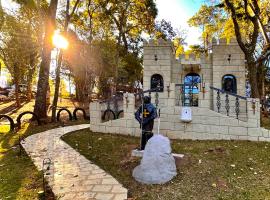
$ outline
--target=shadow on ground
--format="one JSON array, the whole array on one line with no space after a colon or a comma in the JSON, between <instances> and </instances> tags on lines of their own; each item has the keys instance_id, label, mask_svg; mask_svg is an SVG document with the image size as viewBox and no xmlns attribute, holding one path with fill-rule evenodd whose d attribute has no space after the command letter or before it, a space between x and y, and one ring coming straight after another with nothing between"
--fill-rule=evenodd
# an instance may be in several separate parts
<instances>
[{"instance_id":1,"label":"shadow on ground","mask_svg":"<svg viewBox=\"0 0 270 200\"><path fill-rule=\"evenodd\" d=\"M63 125L74 125L79 124L86 123L86 121L70 121L72 122L60 123L52 123L40 126L38 126L34 123L26 123L22 124L22 128L20 130L8 133L0 133L0 199L12 199L27 200L38 199L38 192L43 190L42 179L42 173L37 170L33 163L23 149L20 154L19 139L19 135L21 138L25 138L28 136L51 129L59 127ZM48 192L47 199L51 200L55 199L50 191Z\"/></svg>"}]
</instances>

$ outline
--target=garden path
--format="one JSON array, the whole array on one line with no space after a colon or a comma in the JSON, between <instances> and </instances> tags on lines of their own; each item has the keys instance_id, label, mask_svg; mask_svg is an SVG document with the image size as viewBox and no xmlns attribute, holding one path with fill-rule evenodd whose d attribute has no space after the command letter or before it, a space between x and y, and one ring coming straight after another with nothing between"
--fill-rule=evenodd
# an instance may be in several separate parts
<instances>
[{"instance_id":1,"label":"garden path","mask_svg":"<svg viewBox=\"0 0 270 200\"><path fill-rule=\"evenodd\" d=\"M117 180L94 164L64 142L61 138L66 133L82 129L88 128L90 124L84 124L82 125L78 125L59 128L46 131L28 137L21 143L25 150L39 170L42 170L43 166L43 160L47 158L51 159L50 169L45 172L45 176L55 195L62 200L69 200L73 199L80 200L122 200L127 199L127 189L122 186Z\"/></svg>"}]
</instances>

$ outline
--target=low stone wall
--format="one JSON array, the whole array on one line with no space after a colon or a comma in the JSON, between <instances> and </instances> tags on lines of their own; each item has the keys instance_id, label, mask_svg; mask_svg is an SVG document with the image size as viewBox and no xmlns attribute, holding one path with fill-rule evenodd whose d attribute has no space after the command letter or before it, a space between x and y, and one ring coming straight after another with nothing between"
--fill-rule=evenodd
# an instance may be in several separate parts
<instances>
[{"instance_id":1,"label":"low stone wall","mask_svg":"<svg viewBox=\"0 0 270 200\"><path fill-rule=\"evenodd\" d=\"M192 121L189 123L183 123L180 119L181 107L168 105L161 108L160 125L160 133L167 136L172 139L213 140L240 140L263 141L270 141L270 131L260 127L260 106L259 101L252 99L247 99L247 121L242 121L216 112L207 108L196 107L192 107ZM134 107L134 94L126 94L128 98L124 98L124 118L101 123L101 105L97 102L90 103L91 119L91 130L95 132L112 133L117 133L127 135L140 136L141 132L139 124L134 117L135 110ZM155 120L154 133L157 133L157 120Z\"/></svg>"}]
</instances>

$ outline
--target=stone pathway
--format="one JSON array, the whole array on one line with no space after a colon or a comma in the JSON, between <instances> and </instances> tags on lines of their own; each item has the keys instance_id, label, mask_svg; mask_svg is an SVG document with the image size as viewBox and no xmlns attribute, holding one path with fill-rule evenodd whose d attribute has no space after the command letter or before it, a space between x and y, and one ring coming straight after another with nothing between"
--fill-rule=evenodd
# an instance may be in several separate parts
<instances>
[{"instance_id":1,"label":"stone pathway","mask_svg":"<svg viewBox=\"0 0 270 200\"><path fill-rule=\"evenodd\" d=\"M42 170L43 159L50 158L52 162L51 166L46 176L48 182L56 196L63 200L122 200L127 199L127 189L122 186L118 181L80 154L59 138L69 132L78 130L88 128L90 124L85 124L83 125L79 125L59 128L50 130L30 136L23 141L22 145L26 151L30 156L39 170Z\"/></svg>"}]
</instances>

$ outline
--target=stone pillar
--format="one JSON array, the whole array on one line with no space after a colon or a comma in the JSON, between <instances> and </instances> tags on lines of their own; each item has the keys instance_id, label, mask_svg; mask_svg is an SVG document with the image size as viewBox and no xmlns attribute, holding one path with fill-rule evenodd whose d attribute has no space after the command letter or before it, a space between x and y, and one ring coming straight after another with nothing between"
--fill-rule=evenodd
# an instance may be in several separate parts
<instances>
[{"instance_id":1,"label":"stone pillar","mask_svg":"<svg viewBox=\"0 0 270 200\"><path fill-rule=\"evenodd\" d=\"M99 126L102 121L101 120L101 105L100 103L96 101L97 102L91 102L90 105L90 129L95 132L98 132L99 130Z\"/></svg>"},{"instance_id":2,"label":"stone pillar","mask_svg":"<svg viewBox=\"0 0 270 200\"><path fill-rule=\"evenodd\" d=\"M134 94L129 93L125 93L124 96L124 103L123 107L124 113L124 118L127 119L132 119L134 118L135 108L135 98Z\"/></svg>"},{"instance_id":3,"label":"stone pillar","mask_svg":"<svg viewBox=\"0 0 270 200\"><path fill-rule=\"evenodd\" d=\"M247 111L248 123L248 127L251 128L256 128L260 127L260 105L261 107L260 101L259 99L249 98L247 100Z\"/></svg>"},{"instance_id":4,"label":"stone pillar","mask_svg":"<svg viewBox=\"0 0 270 200\"><path fill-rule=\"evenodd\" d=\"M201 89L199 93L199 107L203 108L207 108L210 109L211 107L212 96L212 92L210 88L210 83L206 82L208 83L204 83L204 88L203 90L203 86L202 84Z\"/></svg>"}]
</instances>

